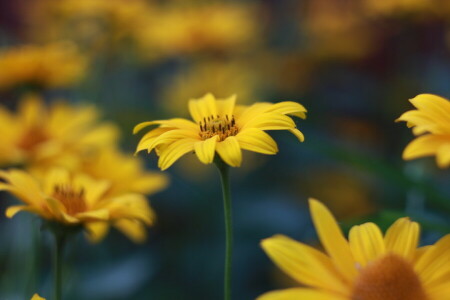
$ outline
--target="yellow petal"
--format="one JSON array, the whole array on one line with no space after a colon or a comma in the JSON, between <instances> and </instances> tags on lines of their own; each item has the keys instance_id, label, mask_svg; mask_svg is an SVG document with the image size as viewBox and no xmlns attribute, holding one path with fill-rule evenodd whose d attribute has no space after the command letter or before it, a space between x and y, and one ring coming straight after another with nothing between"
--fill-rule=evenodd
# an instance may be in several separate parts
<instances>
[{"instance_id":1,"label":"yellow petal","mask_svg":"<svg viewBox=\"0 0 450 300\"><path fill-rule=\"evenodd\" d=\"M54 168L47 172L45 176L44 186L44 190L47 195L51 195L55 192L55 188L57 187L66 186L71 184L71 179L68 170L61 168Z\"/></svg>"},{"instance_id":2,"label":"yellow petal","mask_svg":"<svg viewBox=\"0 0 450 300\"><path fill-rule=\"evenodd\" d=\"M354 257L357 262L362 266L366 266L369 262L374 260L385 253L385 246L382 233L378 226L372 223L366 223L361 225L352 227L349 234L349 243Z\"/></svg>"},{"instance_id":3,"label":"yellow petal","mask_svg":"<svg viewBox=\"0 0 450 300\"><path fill-rule=\"evenodd\" d=\"M238 141L236 137L232 136L228 137L223 141L217 143L216 148L217 151L220 156L224 162L233 167L238 167L241 165L242 159L242 152Z\"/></svg>"},{"instance_id":4,"label":"yellow petal","mask_svg":"<svg viewBox=\"0 0 450 300\"><path fill-rule=\"evenodd\" d=\"M205 164L209 164L213 162L215 151L218 136L216 135L204 141L200 141L195 143L194 146L194 150L198 158L201 162Z\"/></svg>"},{"instance_id":5,"label":"yellow petal","mask_svg":"<svg viewBox=\"0 0 450 300\"><path fill-rule=\"evenodd\" d=\"M168 127L159 127L150 131L143 136L139 142L135 153L140 152L140 151L149 149L154 140L164 133L171 130L173 130L176 128Z\"/></svg>"},{"instance_id":6,"label":"yellow petal","mask_svg":"<svg viewBox=\"0 0 450 300\"><path fill-rule=\"evenodd\" d=\"M254 118L265 112L267 109L271 107L272 103L263 102L259 102L249 106L236 106L235 108L235 112L236 122L239 128L243 128L243 126Z\"/></svg>"},{"instance_id":7,"label":"yellow petal","mask_svg":"<svg viewBox=\"0 0 450 300\"><path fill-rule=\"evenodd\" d=\"M234 113L235 104L236 100L236 95L233 95L228 98L223 100L216 100L217 112L218 115L222 116L229 115L227 116L232 116Z\"/></svg>"},{"instance_id":8,"label":"yellow petal","mask_svg":"<svg viewBox=\"0 0 450 300\"><path fill-rule=\"evenodd\" d=\"M191 121L181 118L172 118L174 119L164 120L159 120L144 122L140 123L134 127L133 132L133 134L135 134L144 128L153 125L159 125L162 127L184 128L187 129L197 129L197 124L196 124Z\"/></svg>"},{"instance_id":9,"label":"yellow petal","mask_svg":"<svg viewBox=\"0 0 450 300\"><path fill-rule=\"evenodd\" d=\"M289 129L289 131L297 137L300 142L303 142L305 140L304 136L302 132L295 128L293 129Z\"/></svg>"},{"instance_id":10,"label":"yellow petal","mask_svg":"<svg viewBox=\"0 0 450 300\"><path fill-rule=\"evenodd\" d=\"M417 109L433 118L435 122L447 128L450 128L450 121L449 117L450 113L450 102L446 99L442 97L436 95L428 94L421 94L410 100L410 101ZM450 129L446 131L450 133Z\"/></svg>"},{"instance_id":11,"label":"yellow petal","mask_svg":"<svg viewBox=\"0 0 450 300\"><path fill-rule=\"evenodd\" d=\"M350 298L336 294L324 291L302 288L292 288L290 289L281 290L277 291L269 292L258 297L257 300L347 300Z\"/></svg>"},{"instance_id":12,"label":"yellow petal","mask_svg":"<svg viewBox=\"0 0 450 300\"><path fill-rule=\"evenodd\" d=\"M10 183L11 186L10 191L14 190L18 192L13 194L20 196L20 199L26 203L38 206L43 202L43 193L39 184L34 178L27 173L20 170L13 169L8 171L0 171L0 177Z\"/></svg>"},{"instance_id":13,"label":"yellow petal","mask_svg":"<svg viewBox=\"0 0 450 300\"><path fill-rule=\"evenodd\" d=\"M208 93L203 97L199 99L190 99L188 105L190 113L194 121L198 123L199 122L205 118L209 116L217 116L218 113L214 96L212 94Z\"/></svg>"},{"instance_id":14,"label":"yellow petal","mask_svg":"<svg viewBox=\"0 0 450 300\"><path fill-rule=\"evenodd\" d=\"M420 231L418 223L409 221L409 218L401 218L396 221L387 231L384 239L386 247L386 251L394 253L399 255L411 262L414 258L415 254L418 244L419 230Z\"/></svg>"},{"instance_id":15,"label":"yellow petal","mask_svg":"<svg viewBox=\"0 0 450 300\"><path fill-rule=\"evenodd\" d=\"M31 206L25 205L15 205L17 206L12 206L8 207L5 213L6 217L9 218L13 218L18 212L25 211L32 212L38 214L39 214L39 211L35 208Z\"/></svg>"},{"instance_id":16,"label":"yellow petal","mask_svg":"<svg viewBox=\"0 0 450 300\"><path fill-rule=\"evenodd\" d=\"M109 211L105 209L97 209L99 210L94 210L86 212L78 213L75 215L75 219L76 218L83 221L105 221L109 220Z\"/></svg>"},{"instance_id":17,"label":"yellow petal","mask_svg":"<svg viewBox=\"0 0 450 300\"><path fill-rule=\"evenodd\" d=\"M88 222L84 225L87 231L87 235L89 240L94 243L100 242L106 235L108 232L109 228L109 224L106 222Z\"/></svg>"},{"instance_id":18,"label":"yellow petal","mask_svg":"<svg viewBox=\"0 0 450 300\"><path fill-rule=\"evenodd\" d=\"M135 219L147 225L152 225L156 218L154 212L149 205L147 199L141 194L130 193L128 194L124 194L110 199L104 206L105 209L109 210L110 220L115 221L122 219Z\"/></svg>"},{"instance_id":19,"label":"yellow petal","mask_svg":"<svg viewBox=\"0 0 450 300\"><path fill-rule=\"evenodd\" d=\"M450 136L449 139L446 144L442 145L438 150L436 156L437 163L440 168L444 168L450 166Z\"/></svg>"},{"instance_id":20,"label":"yellow petal","mask_svg":"<svg viewBox=\"0 0 450 300\"><path fill-rule=\"evenodd\" d=\"M185 154L194 150L194 144L198 141L193 139L181 139L183 140L178 140L169 145L163 150L161 151L159 160L158 165L161 170L165 170L171 166L178 159Z\"/></svg>"},{"instance_id":21,"label":"yellow petal","mask_svg":"<svg viewBox=\"0 0 450 300\"><path fill-rule=\"evenodd\" d=\"M312 218L320 240L325 249L332 259L335 265L343 276L348 280L351 281L356 277L356 271L355 264L350 247L347 241L344 237L335 219L328 209L321 203L314 199L310 199L309 201Z\"/></svg>"},{"instance_id":22,"label":"yellow petal","mask_svg":"<svg viewBox=\"0 0 450 300\"><path fill-rule=\"evenodd\" d=\"M450 136L435 135L430 134L418 137L409 143L405 149L403 153L403 159L407 160L414 159L421 157L433 155L436 153L439 148L445 144L450 142Z\"/></svg>"},{"instance_id":23,"label":"yellow petal","mask_svg":"<svg viewBox=\"0 0 450 300\"><path fill-rule=\"evenodd\" d=\"M40 297L36 292L31 299L32 300L45 300L47 299Z\"/></svg>"},{"instance_id":24,"label":"yellow petal","mask_svg":"<svg viewBox=\"0 0 450 300\"><path fill-rule=\"evenodd\" d=\"M450 235L446 235L438 241L435 245L422 255L415 265L415 269L421 278L424 284L432 286L434 282L439 281L443 276L450 275Z\"/></svg>"},{"instance_id":25,"label":"yellow petal","mask_svg":"<svg viewBox=\"0 0 450 300\"><path fill-rule=\"evenodd\" d=\"M152 143L147 143L148 152L151 152L151 150L161 145L168 144L178 140L189 138L189 139L200 140L200 138L197 132L190 130L181 129L177 129L175 130L171 130L162 134L154 139Z\"/></svg>"},{"instance_id":26,"label":"yellow petal","mask_svg":"<svg viewBox=\"0 0 450 300\"><path fill-rule=\"evenodd\" d=\"M121 219L114 223L114 226L121 231L129 238L134 242L137 243L143 243L146 239L147 235L147 231L145 227L142 223L135 220Z\"/></svg>"},{"instance_id":27,"label":"yellow petal","mask_svg":"<svg viewBox=\"0 0 450 300\"><path fill-rule=\"evenodd\" d=\"M236 135L238 141L241 148L247 150L260 153L267 154L275 154L279 151L276 142L268 134L263 131L259 129L253 128L249 128L241 131Z\"/></svg>"},{"instance_id":28,"label":"yellow petal","mask_svg":"<svg viewBox=\"0 0 450 300\"><path fill-rule=\"evenodd\" d=\"M295 124L291 118L285 115L277 113L269 112L267 113L263 113L256 116L242 126L241 130L248 128L257 128L263 130L287 130L293 128L295 128Z\"/></svg>"},{"instance_id":29,"label":"yellow petal","mask_svg":"<svg viewBox=\"0 0 450 300\"><path fill-rule=\"evenodd\" d=\"M337 272L329 257L317 250L307 245L298 242L282 235L276 235L276 236L263 240L261 245L270 258L287 274L298 282L308 286L344 293L350 289L350 286L345 285L342 278Z\"/></svg>"},{"instance_id":30,"label":"yellow petal","mask_svg":"<svg viewBox=\"0 0 450 300\"><path fill-rule=\"evenodd\" d=\"M296 116L305 120L306 116L305 112L307 111L304 106L296 102L290 101L284 101L282 102L276 103L271 106L267 111L268 112L274 112L283 114L287 114Z\"/></svg>"}]
</instances>

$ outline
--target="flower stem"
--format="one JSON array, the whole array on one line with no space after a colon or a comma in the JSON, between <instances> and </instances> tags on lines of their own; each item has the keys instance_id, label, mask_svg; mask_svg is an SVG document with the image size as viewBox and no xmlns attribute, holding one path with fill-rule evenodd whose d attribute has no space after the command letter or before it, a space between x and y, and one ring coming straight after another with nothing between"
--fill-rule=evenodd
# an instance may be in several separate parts
<instances>
[{"instance_id":1,"label":"flower stem","mask_svg":"<svg viewBox=\"0 0 450 300\"><path fill-rule=\"evenodd\" d=\"M231 281L232 259L232 246L233 242L232 221L232 206L230 189L229 178L229 166L221 160L216 160L216 166L218 167L220 175L222 187L224 208L224 216L225 222L226 240L225 259L224 282L224 300L231 300Z\"/></svg>"},{"instance_id":2,"label":"flower stem","mask_svg":"<svg viewBox=\"0 0 450 300\"><path fill-rule=\"evenodd\" d=\"M54 264L54 300L61 300L62 298L62 260L64 248L66 242L66 238L64 234L60 234L54 233L55 241Z\"/></svg>"}]
</instances>

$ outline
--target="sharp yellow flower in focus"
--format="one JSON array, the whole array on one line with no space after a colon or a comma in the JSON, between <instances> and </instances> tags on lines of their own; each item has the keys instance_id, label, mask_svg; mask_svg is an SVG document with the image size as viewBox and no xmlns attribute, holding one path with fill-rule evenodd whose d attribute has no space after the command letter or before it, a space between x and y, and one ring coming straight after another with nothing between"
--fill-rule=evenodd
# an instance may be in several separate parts
<instances>
[{"instance_id":1,"label":"sharp yellow flower in focus","mask_svg":"<svg viewBox=\"0 0 450 300\"><path fill-rule=\"evenodd\" d=\"M44 88L62 88L69 87L75 84L84 76L87 65L87 59L77 51L75 44L67 42L58 42L41 46L37 45L28 45L8 48L0 52L0 90L10 89L20 86L30 86Z\"/></svg>"},{"instance_id":2,"label":"sharp yellow flower in focus","mask_svg":"<svg viewBox=\"0 0 450 300\"><path fill-rule=\"evenodd\" d=\"M242 149L265 154L275 154L279 151L276 142L264 130L287 130L294 134L300 141L304 141L304 136L296 127L295 123L289 115L305 118L306 109L298 103L289 101L276 103L256 103L250 106L235 106L235 96L223 100L217 99L210 93L199 99L193 99L189 101L189 111L194 121L178 118L139 123L134 129L135 134L147 126L160 125L143 136L137 147L137 152L147 149L149 153L154 149L159 157L158 166L163 170L167 169L177 160L186 153L194 151L199 160L205 164L212 164L216 151L224 162L233 167L241 166L242 159Z\"/></svg>"},{"instance_id":3,"label":"sharp yellow flower in focus","mask_svg":"<svg viewBox=\"0 0 450 300\"><path fill-rule=\"evenodd\" d=\"M47 299L40 297L36 292L36 295L35 293L31 299L32 300L45 300Z\"/></svg>"},{"instance_id":4,"label":"sharp yellow flower in focus","mask_svg":"<svg viewBox=\"0 0 450 300\"><path fill-rule=\"evenodd\" d=\"M396 121L403 121L407 122L408 127L412 128L413 133L418 137L411 142L405 149L403 153L403 159L409 160L427 156L436 156L436 160L439 167L444 168L450 166L450 101L437 95L427 94L421 94L410 100L417 110L413 110L406 112L399 117Z\"/></svg>"},{"instance_id":5,"label":"sharp yellow flower in focus","mask_svg":"<svg viewBox=\"0 0 450 300\"><path fill-rule=\"evenodd\" d=\"M24 164L31 168L46 169L50 166L62 166L73 167L77 166L82 156L97 149L115 144L118 134L117 128L110 123L98 123L98 113L95 108L86 106L74 107L63 101L56 102L52 105L46 106L40 97L33 95L28 95L21 100L18 107L18 113L13 113L0 105L0 134L1 138L0 149L0 165Z\"/></svg>"},{"instance_id":6,"label":"sharp yellow flower in focus","mask_svg":"<svg viewBox=\"0 0 450 300\"><path fill-rule=\"evenodd\" d=\"M100 241L106 234L111 224L137 243L145 240L146 236L145 226L149 226L153 224L155 216L146 199L143 195L135 193L129 193L108 197L107 194L111 184L105 180L95 180L88 176L80 173L70 173L63 169L53 169L48 172L41 182L37 180L26 172L14 169L9 171L0 171L0 178L6 182L0 182L0 190L8 191L22 201L23 205L10 206L6 211L6 217L11 218L21 211L27 211L39 215L44 219L60 223L68 226L82 225L86 230L91 241Z\"/></svg>"},{"instance_id":7,"label":"sharp yellow flower in focus","mask_svg":"<svg viewBox=\"0 0 450 300\"><path fill-rule=\"evenodd\" d=\"M95 156L85 160L81 168L85 173L95 178L107 180L112 183L107 195L117 195L122 193L131 192L149 195L160 191L167 187L169 180L167 176L160 172L153 172L146 170L143 161L136 157L122 153L119 149L107 148L99 152Z\"/></svg>"},{"instance_id":8,"label":"sharp yellow flower in focus","mask_svg":"<svg viewBox=\"0 0 450 300\"><path fill-rule=\"evenodd\" d=\"M257 300L296 300L300 299L317 300L440 300L449 299L450 291L450 235L446 235L433 245L418 248L419 232L419 225L408 218L400 218L389 228L384 236L376 224L368 223L352 227L347 241L332 214L323 204L316 200L310 199L310 210L317 233L326 253L321 252L309 246L281 235L277 235L262 241L262 247L272 260L286 273L305 287L294 288L266 293Z\"/></svg>"}]
</instances>

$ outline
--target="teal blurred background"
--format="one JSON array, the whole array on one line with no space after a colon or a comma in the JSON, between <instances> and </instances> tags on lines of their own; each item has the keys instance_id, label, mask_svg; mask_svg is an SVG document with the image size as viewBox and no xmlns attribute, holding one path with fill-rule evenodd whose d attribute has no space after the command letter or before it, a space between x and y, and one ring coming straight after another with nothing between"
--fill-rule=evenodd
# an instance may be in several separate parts
<instances>
[{"instance_id":1,"label":"teal blurred background","mask_svg":"<svg viewBox=\"0 0 450 300\"><path fill-rule=\"evenodd\" d=\"M281 150L275 157L246 153L242 167L231 170L235 238L233 270L233 299L253 299L266 291L296 285L272 264L259 246L261 239L280 233L313 245L318 245L307 207L308 196L318 198L330 208L346 230L352 225L371 220L386 229L396 218L407 215L422 224L422 244L430 244L450 230L450 172L437 167L433 157L405 163L400 156L413 135L405 125L393 122L404 112L413 108L407 100L421 93L432 93L450 98L450 5L444 1L348 0L147 1L66 0L20 1L1 0L0 5L0 60L6 51L25 45L44 45L63 41L76 49L84 65L77 80L57 86L40 82L0 82L0 103L14 111L25 89L39 90L48 102L63 98L70 102L95 104L102 113L102 118L117 123L122 132L121 147L132 155L140 137L131 135L133 126L142 121L175 117L188 117L187 101L210 92L221 98L237 94L238 103L245 104L261 101L298 101L308 109L307 120L295 120L307 139L301 144L286 132L272 132ZM149 197L159 219L149 231L148 241L142 245L135 244L114 230L98 245L89 244L81 235L72 241L66 255L66 299L118 300L123 299L221 299L224 246L223 210L218 174L213 165L204 166L191 155L182 159L167 171L171 182L167 190ZM28 299L34 292L51 299L51 237L40 229L39 218L25 213L10 220L1 214L0 226L0 300ZM140 153L150 170L156 170L157 156ZM1 192L2 211L15 200ZM10 76L4 66L0 72Z\"/></svg>"}]
</instances>

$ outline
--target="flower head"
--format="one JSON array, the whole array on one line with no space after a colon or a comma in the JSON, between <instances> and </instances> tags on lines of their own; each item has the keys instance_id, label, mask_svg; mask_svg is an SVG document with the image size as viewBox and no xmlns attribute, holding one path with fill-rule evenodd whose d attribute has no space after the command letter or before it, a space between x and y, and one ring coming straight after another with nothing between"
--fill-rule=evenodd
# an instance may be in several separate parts
<instances>
[{"instance_id":1,"label":"flower head","mask_svg":"<svg viewBox=\"0 0 450 300\"><path fill-rule=\"evenodd\" d=\"M413 110L406 112L399 117L396 121L403 121L407 122L408 127L413 127L412 131L418 137L411 142L405 149L402 156L406 160L416 159L416 158L435 155L438 166L442 168L450 166L450 101L442 97L430 94L421 94L410 100L417 110Z\"/></svg>"},{"instance_id":2,"label":"flower head","mask_svg":"<svg viewBox=\"0 0 450 300\"><path fill-rule=\"evenodd\" d=\"M19 104L18 111L16 115L0 105L0 134L2 138L0 145L0 164L23 164L33 168L47 168L54 165L72 166L79 164L80 157L91 151L114 144L117 138L118 132L116 127L110 124L98 122L98 112L92 107L74 107L62 101L46 106L40 97L33 95L26 95Z\"/></svg>"},{"instance_id":3,"label":"flower head","mask_svg":"<svg viewBox=\"0 0 450 300\"><path fill-rule=\"evenodd\" d=\"M448 299L450 284L449 278L450 274L449 264L450 256L450 235L445 236L432 246L418 248L419 225L406 218L398 219L383 236L378 226L372 223L366 223L352 228L347 241L333 216L323 204L311 198L310 203L311 215L321 242L326 252L325 254L311 247L280 235L263 240L262 247L270 257L280 268L294 279L306 287L270 292L260 296L257 300L286 300L309 299L340 300L437 300Z\"/></svg>"},{"instance_id":4,"label":"flower head","mask_svg":"<svg viewBox=\"0 0 450 300\"><path fill-rule=\"evenodd\" d=\"M250 106L235 106L235 96L223 100L216 99L210 93L201 98L189 100L189 111L194 121L178 118L166 120L160 120L140 123L134 129L134 134L147 126L160 125L144 135L137 147L137 151L146 150L150 153L154 148L159 157L158 166L163 170L167 169L178 159L186 153L194 151L200 161L205 164L213 163L216 151L223 161L234 168L240 166L242 161L242 149L265 154L276 154L278 150L276 142L264 130L287 130L294 134L300 141L304 141L304 136L296 127L295 123L289 115L305 118L306 109L301 105L295 102L265 103L256 103Z\"/></svg>"},{"instance_id":5,"label":"flower head","mask_svg":"<svg viewBox=\"0 0 450 300\"><path fill-rule=\"evenodd\" d=\"M40 297L36 292L31 299L32 300L45 300L47 299Z\"/></svg>"},{"instance_id":6,"label":"flower head","mask_svg":"<svg viewBox=\"0 0 450 300\"><path fill-rule=\"evenodd\" d=\"M63 169L51 169L40 182L24 171L14 170L0 171L0 178L6 182L0 182L0 190L8 191L25 203L23 205L10 206L6 211L6 216L11 218L20 211L28 211L36 214L47 220L53 221L67 226L84 225L91 240L96 241L102 239L111 225L116 227L137 242L145 240L145 225L150 225L154 222L155 216L146 199L143 195L134 193L125 193L113 196L107 196L111 184L105 180L96 180L86 175L79 173L70 173Z\"/></svg>"},{"instance_id":7,"label":"flower head","mask_svg":"<svg viewBox=\"0 0 450 300\"><path fill-rule=\"evenodd\" d=\"M13 48L9 48L0 52L0 84L0 89L8 89L23 85L39 86L45 88L60 88L72 86L84 76L85 71L87 64L86 58L80 54L74 44L66 42L59 42L41 46L35 45L26 45Z\"/></svg>"}]
</instances>

